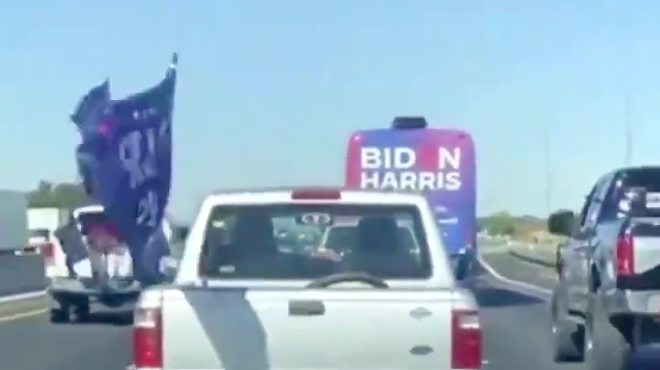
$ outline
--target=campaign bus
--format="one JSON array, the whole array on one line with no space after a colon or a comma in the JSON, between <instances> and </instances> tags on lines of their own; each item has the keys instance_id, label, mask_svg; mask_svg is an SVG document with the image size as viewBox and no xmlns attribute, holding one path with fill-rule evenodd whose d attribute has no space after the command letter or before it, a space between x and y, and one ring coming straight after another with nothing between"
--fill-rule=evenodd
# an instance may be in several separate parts
<instances>
[{"instance_id":1,"label":"campaign bus","mask_svg":"<svg viewBox=\"0 0 660 370\"><path fill-rule=\"evenodd\" d=\"M394 120L389 128L354 131L349 140L346 165L345 186L350 188L371 189L385 189L399 191L421 192L425 195L434 212L443 243L452 258L452 264L458 277L465 276L470 269L476 253L476 234L477 230L476 209L476 167L475 152L472 137L463 130L443 128L429 128L424 117L399 117Z\"/></svg>"}]
</instances>

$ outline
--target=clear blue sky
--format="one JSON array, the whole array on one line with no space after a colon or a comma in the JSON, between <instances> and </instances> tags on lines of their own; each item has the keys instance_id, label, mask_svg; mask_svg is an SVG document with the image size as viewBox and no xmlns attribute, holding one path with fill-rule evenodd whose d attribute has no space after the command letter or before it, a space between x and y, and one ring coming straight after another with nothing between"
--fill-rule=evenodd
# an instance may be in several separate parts
<instances>
[{"instance_id":1,"label":"clear blue sky","mask_svg":"<svg viewBox=\"0 0 660 370\"><path fill-rule=\"evenodd\" d=\"M161 79L172 51L180 52L180 76L174 125L175 143L173 213L188 219L208 190L228 187L294 184L340 184L343 176L343 159L348 135L355 129L385 126L396 114L424 114L436 126L465 128L474 135L478 154L479 214L507 208L515 213L545 213L546 170L553 171L551 207L576 206L598 174L623 163L624 89L627 80L633 92L632 119L635 129L634 163L655 163L660 159L660 30L658 1L492 0L423 1L365 0L301 1L232 0L200 1L131 0L97 1L0 1L0 154L4 163L1 187L29 189L42 178L65 182L75 179L73 149L80 138L68 118L81 93L110 76L115 98L147 87ZM551 163L545 161L544 141L550 135ZM624 54L630 55L630 72L624 72Z\"/></svg>"}]
</instances>

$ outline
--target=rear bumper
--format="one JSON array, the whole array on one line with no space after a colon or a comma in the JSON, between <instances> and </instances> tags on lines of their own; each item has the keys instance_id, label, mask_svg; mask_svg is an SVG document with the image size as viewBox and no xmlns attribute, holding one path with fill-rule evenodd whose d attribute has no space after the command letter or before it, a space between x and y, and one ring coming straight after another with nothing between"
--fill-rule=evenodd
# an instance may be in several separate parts
<instances>
[{"instance_id":1,"label":"rear bumper","mask_svg":"<svg viewBox=\"0 0 660 370\"><path fill-rule=\"evenodd\" d=\"M50 306L55 307L65 305L71 303L94 303L113 308L121 307L128 304L133 304L138 298L143 288L136 283L124 288L116 289L96 286L92 285L88 282L75 279L65 278L58 278L50 281L48 288L48 293L50 297Z\"/></svg>"},{"instance_id":2,"label":"rear bumper","mask_svg":"<svg viewBox=\"0 0 660 370\"><path fill-rule=\"evenodd\" d=\"M604 299L608 311L611 316L622 315L659 316L660 316L660 290L649 290L639 291L616 289L606 291L602 291L600 297Z\"/></svg>"}]
</instances>

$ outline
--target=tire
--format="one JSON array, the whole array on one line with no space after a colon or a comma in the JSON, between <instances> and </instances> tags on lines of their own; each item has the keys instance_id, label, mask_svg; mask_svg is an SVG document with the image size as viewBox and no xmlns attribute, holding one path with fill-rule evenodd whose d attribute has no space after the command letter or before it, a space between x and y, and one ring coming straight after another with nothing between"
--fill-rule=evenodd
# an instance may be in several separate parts
<instances>
[{"instance_id":1,"label":"tire","mask_svg":"<svg viewBox=\"0 0 660 370\"><path fill-rule=\"evenodd\" d=\"M590 300L586 323L585 338L586 343L585 358L590 369L595 370L627 370L631 369L633 350L630 344L623 334L614 326L611 323L602 298L597 292Z\"/></svg>"},{"instance_id":2,"label":"tire","mask_svg":"<svg viewBox=\"0 0 660 370\"><path fill-rule=\"evenodd\" d=\"M69 303L62 306L58 309L54 308L50 310L50 321L53 323L70 323L72 324L81 323L87 320L89 316L90 310L90 306L86 303Z\"/></svg>"},{"instance_id":3,"label":"tire","mask_svg":"<svg viewBox=\"0 0 660 370\"><path fill-rule=\"evenodd\" d=\"M54 324L59 324L68 322L68 318L67 313L59 309L52 308L49 312L49 321Z\"/></svg>"},{"instance_id":4,"label":"tire","mask_svg":"<svg viewBox=\"0 0 660 370\"><path fill-rule=\"evenodd\" d=\"M552 349L553 359L555 363L574 362L582 362L584 358L584 327L574 322L570 321L568 317L567 298L567 294L562 286L558 285L553 292L551 310L551 321Z\"/></svg>"},{"instance_id":5,"label":"tire","mask_svg":"<svg viewBox=\"0 0 660 370\"><path fill-rule=\"evenodd\" d=\"M90 313L90 307L88 303L82 303L72 307L71 312L69 316L69 321L73 323L81 323L85 322L88 318Z\"/></svg>"}]
</instances>

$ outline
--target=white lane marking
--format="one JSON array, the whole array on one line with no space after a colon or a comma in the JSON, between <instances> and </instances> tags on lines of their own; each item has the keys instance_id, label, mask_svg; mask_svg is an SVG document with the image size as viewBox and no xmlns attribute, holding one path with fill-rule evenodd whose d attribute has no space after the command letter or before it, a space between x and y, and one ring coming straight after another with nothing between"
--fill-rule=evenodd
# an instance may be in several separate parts
<instances>
[{"instance_id":1,"label":"white lane marking","mask_svg":"<svg viewBox=\"0 0 660 370\"><path fill-rule=\"evenodd\" d=\"M4 323L18 320L43 314L48 310L46 309L39 309L37 310L32 310L14 314L2 317L0 317L0 323Z\"/></svg>"},{"instance_id":2,"label":"white lane marking","mask_svg":"<svg viewBox=\"0 0 660 370\"><path fill-rule=\"evenodd\" d=\"M536 293L542 295L541 298L548 299L552 292L551 290L527 283L511 279L508 278L500 274L479 255L477 257L478 261L485 270L492 276L496 279L511 286L519 288Z\"/></svg>"},{"instance_id":3,"label":"white lane marking","mask_svg":"<svg viewBox=\"0 0 660 370\"><path fill-rule=\"evenodd\" d=\"M511 254L519 263L527 265L539 271L539 276L545 279L556 281L559 279L555 271L555 269L540 265L530 261L518 258L515 254Z\"/></svg>"}]
</instances>

